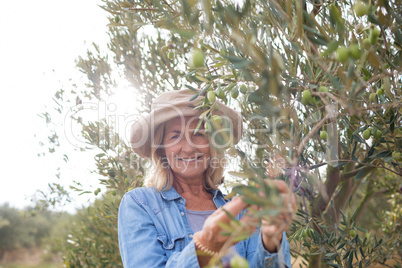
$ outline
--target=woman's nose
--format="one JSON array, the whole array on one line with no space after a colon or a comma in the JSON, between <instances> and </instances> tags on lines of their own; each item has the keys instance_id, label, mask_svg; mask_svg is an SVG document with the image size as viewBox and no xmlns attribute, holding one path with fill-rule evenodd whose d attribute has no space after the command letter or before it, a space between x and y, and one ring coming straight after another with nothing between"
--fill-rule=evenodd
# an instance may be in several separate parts
<instances>
[{"instance_id":1,"label":"woman's nose","mask_svg":"<svg viewBox=\"0 0 402 268\"><path fill-rule=\"evenodd\" d=\"M186 136L183 140L182 147L182 151L185 152L192 152L196 149L195 148L194 144L191 138L187 134Z\"/></svg>"}]
</instances>

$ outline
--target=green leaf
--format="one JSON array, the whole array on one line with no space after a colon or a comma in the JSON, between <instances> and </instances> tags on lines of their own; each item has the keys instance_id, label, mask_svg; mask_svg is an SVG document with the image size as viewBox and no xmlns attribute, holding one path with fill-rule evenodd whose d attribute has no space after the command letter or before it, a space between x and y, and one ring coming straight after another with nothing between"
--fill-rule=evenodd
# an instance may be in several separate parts
<instances>
[{"instance_id":1,"label":"green leaf","mask_svg":"<svg viewBox=\"0 0 402 268\"><path fill-rule=\"evenodd\" d=\"M368 157L374 159L387 157L391 155L393 153L390 151L383 151L373 156Z\"/></svg>"},{"instance_id":2,"label":"green leaf","mask_svg":"<svg viewBox=\"0 0 402 268\"><path fill-rule=\"evenodd\" d=\"M351 251L351 253L349 255L348 263L348 267L352 268L353 266L353 251Z\"/></svg>"},{"instance_id":3,"label":"green leaf","mask_svg":"<svg viewBox=\"0 0 402 268\"><path fill-rule=\"evenodd\" d=\"M345 241L344 243L342 243L338 246L337 250L338 250L342 249L345 245Z\"/></svg>"},{"instance_id":4,"label":"green leaf","mask_svg":"<svg viewBox=\"0 0 402 268\"><path fill-rule=\"evenodd\" d=\"M325 263L331 266L332 267L338 267L336 268L342 267L338 264L334 263Z\"/></svg>"},{"instance_id":5,"label":"green leaf","mask_svg":"<svg viewBox=\"0 0 402 268\"><path fill-rule=\"evenodd\" d=\"M365 143L365 141L361 139L358 135L353 135L354 140L355 140L361 143Z\"/></svg>"},{"instance_id":6,"label":"green leaf","mask_svg":"<svg viewBox=\"0 0 402 268\"><path fill-rule=\"evenodd\" d=\"M220 221L219 222L218 220L217 225L220 227L224 230L229 232L233 232L235 229L234 227L224 222Z\"/></svg>"},{"instance_id":7,"label":"green leaf","mask_svg":"<svg viewBox=\"0 0 402 268\"><path fill-rule=\"evenodd\" d=\"M330 54L335 51L338 47L339 43L337 40L334 40L327 44L327 49L323 52L320 54L324 57Z\"/></svg>"},{"instance_id":8,"label":"green leaf","mask_svg":"<svg viewBox=\"0 0 402 268\"><path fill-rule=\"evenodd\" d=\"M370 73L367 69L363 68L362 67L362 71L366 77L371 78L372 76L371 71Z\"/></svg>"},{"instance_id":9,"label":"green leaf","mask_svg":"<svg viewBox=\"0 0 402 268\"><path fill-rule=\"evenodd\" d=\"M227 173L232 176L241 178L246 179L250 178L251 175L247 173L243 173L231 171Z\"/></svg>"},{"instance_id":10,"label":"green leaf","mask_svg":"<svg viewBox=\"0 0 402 268\"><path fill-rule=\"evenodd\" d=\"M178 33L180 36L191 39L192 38L194 37L196 33L194 31L190 31L182 29L175 29L171 31L174 33Z\"/></svg>"},{"instance_id":11,"label":"green leaf","mask_svg":"<svg viewBox=\"0 0 402 268\"><path fill-rule=\"evenodd\" d=\"M355 179L356 181L360 179L362 177L366 170L366 167L362 169L356 174Z\"/></svg>"},{"instance_id":12,"label":"green leaf","mask_svg":"<svg viewBox=\"0 0 402 268\"><path fill-rule=\"evenodd\" d=\"M335 165L332 166L335 168L337 168L347 164L349 162L347 161L339 161L339 163Z\"/></svg>"}]
</instances>

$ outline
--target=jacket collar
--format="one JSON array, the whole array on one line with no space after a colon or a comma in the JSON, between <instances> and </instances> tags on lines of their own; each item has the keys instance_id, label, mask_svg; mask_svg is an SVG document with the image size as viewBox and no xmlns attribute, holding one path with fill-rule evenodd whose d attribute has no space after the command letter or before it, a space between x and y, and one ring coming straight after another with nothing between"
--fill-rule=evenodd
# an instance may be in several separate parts
<instances>
[{"instance_id":1,"label":"jacket collar","mask_svg":"<svg viewBox=\"0 0 402 268\"><path fill-rule=\"evenodd\" d=\"M171 187L171 188L167 190L163 190L160 192L163 199L167 200L171 201L176 199L181 198L181 197L174 188L175 187Z\"/></svg>"},{"instance_id":2,"label":"jacket collar","mask_svg":"<svg viewBox=\"0 0 402 268\"><path fill-rule=\"evenodd\" d=\"M167 190L163 190L160 192L163 199L170 201L177 199L182 198L177 192L174 187L171 187L171 188ZM211 189L210 192L214 195L214 199L216 199L219 195L223 197L223 195L221 191L219 190Z\"/></svg>"}]
</instances>

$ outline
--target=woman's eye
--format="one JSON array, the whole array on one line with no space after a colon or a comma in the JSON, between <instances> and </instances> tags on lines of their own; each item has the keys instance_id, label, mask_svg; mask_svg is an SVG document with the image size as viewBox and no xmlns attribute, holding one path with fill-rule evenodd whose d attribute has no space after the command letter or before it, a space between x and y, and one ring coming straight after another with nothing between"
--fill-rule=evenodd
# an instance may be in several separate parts
<instances>
[{"instance_id":1,"label":"woman's eye","mask_svg":"<svg viewBox=\"0 0 402 268\"><path fill-rule=\"evenodd\" d=\"M172 139L176 139L180 136L179 135L175 135L170 138Z\"/></svg>"}]
</instances>

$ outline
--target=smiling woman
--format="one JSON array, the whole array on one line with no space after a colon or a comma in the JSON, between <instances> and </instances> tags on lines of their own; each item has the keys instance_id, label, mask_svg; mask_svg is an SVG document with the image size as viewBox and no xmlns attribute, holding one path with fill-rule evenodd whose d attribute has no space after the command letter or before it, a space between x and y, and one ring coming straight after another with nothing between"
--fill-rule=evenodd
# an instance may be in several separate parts
<instances>
[{"instance_id":1,"label":"smiling woman","mask_svg":"<svg viewBox=\"0 0 402 268\"><path fill-rule=\"evenodd\" d=\"M257 221L245 211L247 204L239 197L228 202L217 188L222 182L224 150L238 142L242 132L242 120L240 115L228 106L220 103L217 113L227 123L221 124L229 127L210 128L206 129L199 119L203 117L205 111L194 108L202 97L192 98L195 93L187 90L165 92L156 99L152 106L151 113L134 123L131 130L131 144L134 151L142 157L152 158L157 171L147 180L147 187L135 189L125 194L120 204L118 222L119 245L124 267L203 267L218 259L227 268L232 257L235 254L247 259L251 267L269 267L290 266L289 246L284 232L291 224L292 212L280 215L275 223L264 222L260 229L256 229ZM230 214L237 218L243 226L242 234L248 234L246 239L238 242L222 234L222 224L230 224L231 219ZM284 208L296 209L294 197L282 180L272 183L282 195ZM226 143L218 142L220 136L224 136Z\"/></svg>"}]
</instances>

